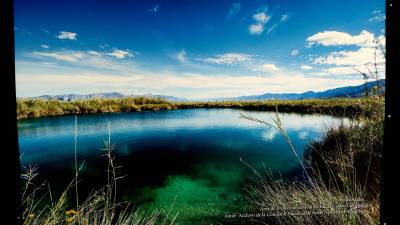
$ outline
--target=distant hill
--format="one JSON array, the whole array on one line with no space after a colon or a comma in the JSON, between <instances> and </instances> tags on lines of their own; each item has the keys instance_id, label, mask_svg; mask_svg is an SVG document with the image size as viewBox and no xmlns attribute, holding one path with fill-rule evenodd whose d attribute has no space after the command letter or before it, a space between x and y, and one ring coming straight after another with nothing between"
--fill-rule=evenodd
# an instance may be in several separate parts
<instances>
[{"instance_id":1,"label":"distant hill","mask_svg":"<svg viewBox=\"0 0 400 225\"><path fill-rule=\"evenodd\" d=\"M343 97L359 97L365 94L366 87L369 91L373 87L378 85L378 84L382 86L384 92L385 81L384 79L380 79L382 80L368 82L368 83L356 86L347 86L328 90L319 92L308 91L303 93L281 93L283 94L266 93L261 95L241 96L229 98L225 98L213 99L216 100L226 100L224 101L231 100L244 101L261 100L276 99L285 100L308 99L314 98L321 99Z\"/></svg>"},{"instance_id":2,"label":"distant hill","mask_svg":"<svg viewBox=\"0 0 400 225\"><path fill-rule=\"evenodd\" d=\"M142 95L125 95L121 93L117 92L107 92L103 93L81 94L69 94L49 95L45 95L34 97L32 98L36 99L40 99L51 100L51 99L65 101L81 100L99 98L115 98L132 97L136 97L157 98L161 98L170 101L187 101L187 99L174 97L175 96L157 95L150 94Z\"/></svg>"},{"instance_id":3,"label":"distant hill","mask_svg":"<svg viewBox=\"0 0 400 225\"><path fill-rule=\"evenodd\" d=\"M176 97L172 96L164 95L159 95L148 94L144 95L129 95L132 97L140 97L155 98L159 98L164 99L170 101L180 102L185 101L189 101L189 99Z\"/></svg>"},{"instance_id":4,"label":"distant hill","mask_svg":"<svg viewBox=\"0 0 400 225\"><path fill-rule=\"evenodd\" d=\"M102 93L82 94L69 94L49 95L45 95L34 97L36 99L55 100L69 101L78 100L90 99L97 98L120 98L124 97L124 95L118 92L110 92L108 93Z\"/></svg>"},{"instance_id":5,"label":"distant hill","mask_svg":"<svg viewBox=\"0 0 400 225\"><path fill-rule=\"evenodd\" d=\"M302 93L283 93L281 94L267 93L260 95L242 96L226 98L215 98L205 99L205 101L227 101L231 100L240 101L247 101L262 100L275 99L286 100L307 99L316 98L320 99L340 97L359 97L365 94L366 87L369 90L378 84L384 87L385 85L385 81L383 78L382 80L369 82L368 83L356 86L349 86L326 90L327 91L317 92L309 91ZM172 96L147 94L145 95L125 95L121 93L117 92L108 92L106 93L80 94L71 94L49 95L45 95L34 97L32 98L39 99L47 99L45 100L53 99L65 101L81 100L85 99L102 98L112 98L135 97L160 98L170 101L180 102L185 101L189 101L192 99L180 98Z\"/></svg>"}]
</instances>

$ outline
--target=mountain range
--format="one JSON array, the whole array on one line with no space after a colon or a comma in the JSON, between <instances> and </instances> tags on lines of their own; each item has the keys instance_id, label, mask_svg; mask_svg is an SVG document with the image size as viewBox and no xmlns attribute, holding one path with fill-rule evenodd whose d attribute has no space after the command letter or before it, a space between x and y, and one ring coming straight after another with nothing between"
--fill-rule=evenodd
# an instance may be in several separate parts
<instances>
[{"instance_id":1,"label":"mountain range","mask_svg":"<svg viewBox=\"0 0 400 225\"><path fill-rule=\"evenodd\" d=\"M364 84L356 86L347 86L328 90L319 92L309 91L302 93L267 93L260 95L240 96L236 97L220 98L214 98L204 99L201 101L246 101L263 100L274 99L287 100L310 99L316 98L321 99L344 97L359 97L364 95L366 90L370 90L374 87L378 85L382 87L382 91L384 91L385 79L380 79L382 80L368 82ZM125 95L121 93L117 92L106 92L104 93L82 94L71 94L49 95L45 95L34 97L32 98L37 99L55 99L65 101L69 101L86 99L101 98L112 98L135 97L161 98L170 101L175 101L179 102L184 101L197 101L192 99L174 97L174 96L148 94L144 95Z\"/></svg>"},{"instance_id":2,"label":"mountain range","mask_svg":"<svg viewBox=\"0 0 400 225\"><path fill-rule=\"evenodd\" d=\"M178 98L173 96L161 95L145 94L147 95L125 95L119 92L102 92L102 93L80 94L70 94L48 95L43 95L35 97L32 98L36 99L55 100L67 101L80 100L99 98L115 98L134 97L157 98L161 98L170 101L188 101L187 99L183 98Z\"/></svg>"},{"instance_id":3,"label":"mountain range","mask_svg":"<svg viewBox=\"0 0 400 225\"><path fill-rule=\"evenodd\" d=\"M283 93L277 94L271 93L267 93L260 95L242 96L230 98L225 98L222 100L234 100L238 101L243 100L249 101L254 100L263 100L274 99L287 100L310 99L315 99L313 98L320 99L332 98L347 97L360 97L365 95L366 90L370 90L374 87L378 85L382 87L382 91L384 91L385 79L380 79L382 80L368 82L364 84L356 86L348 86L332 89L327 89L329 90L319 92L309 91L302 93Z\"/></svg>"}]
</instances>

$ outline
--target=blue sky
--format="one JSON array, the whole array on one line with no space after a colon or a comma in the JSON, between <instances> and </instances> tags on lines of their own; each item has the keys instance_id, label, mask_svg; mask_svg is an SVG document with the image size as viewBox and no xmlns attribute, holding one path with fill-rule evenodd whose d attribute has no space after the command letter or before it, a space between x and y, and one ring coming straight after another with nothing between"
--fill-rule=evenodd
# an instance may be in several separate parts
<instances>
[{"instance_id":1,"label":"blue sky","mask_svg":"<svg viewBox=\"0 0 400 225\"><path fill-rule=\"evenodd\" d=\"M188 0L174 1L97 1L42 1L15 0L15 35L17 96L35 96L45 94L108 92L117 91L126 94L160 94L199 99L213 97L224 97L260 94L268 92L278 93L289 92L319 91L332 88L363 83L362 78L353 68L366 72L375 58L375 38L384 45L385 2L381 0L357 1L338 0L334 1L277 1L256 0L250 1L192 1ZM385 61L383 55L377 52L378 69L383 73Z\"/></svg>"}]
</instances>

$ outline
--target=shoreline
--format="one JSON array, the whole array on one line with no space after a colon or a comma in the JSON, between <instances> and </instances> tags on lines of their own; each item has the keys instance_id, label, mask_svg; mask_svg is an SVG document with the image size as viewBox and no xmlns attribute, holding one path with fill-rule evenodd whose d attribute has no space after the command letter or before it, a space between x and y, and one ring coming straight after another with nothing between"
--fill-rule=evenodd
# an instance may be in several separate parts
<instances>
[{"instance_id":1,"label":"shoreline","mask_svg":"<svg viewBox=\"0 0 400 225\"><path fill-rule=\"evenodd\" d=\"M17 100L17 120L23 119L72 115L112 113L152 111L177 110L183 109L212 108L225 108L240 109L254 111L271 111L288 112L310 114L324 114L336 116L345 116L350 117L365 111L361 106L370 99L366 98L345 98L323 99L287 100L281 100L277 102L274 100L252 101L236 101L214 102L171 102L161 99L131 98L121 98L117 99L100 99L78 100L68 102L59 100L33 100L31 99Z\"/></svg>"}]
</instances>

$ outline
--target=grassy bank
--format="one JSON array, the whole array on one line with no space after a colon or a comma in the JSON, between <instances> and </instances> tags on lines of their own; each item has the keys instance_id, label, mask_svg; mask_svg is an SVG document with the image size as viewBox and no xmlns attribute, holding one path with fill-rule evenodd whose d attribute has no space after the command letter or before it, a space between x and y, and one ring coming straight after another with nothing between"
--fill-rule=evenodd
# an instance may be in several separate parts
<instances>
[{"instance_id":1,"label":"grassy bank","mask_svg":"<svg viewBox=\"0 0 400 225\"><path fill-rule=\"evenodd\" d=\"M380 163L382 155L383 145L384 123L384 97L370 97L371 101L364 105L365 110L352 119L349 125L341 125L335 128L330 128L321 140L311 142L305 152L305 159L309 165L310 171L319 173L325 184L343 191L345 191L349 179L356 183L364 190L365 197L369 199L376 199L379 197L380 181ZM368 114L364 113L368 111Z\"/></svg>"},{"instance_id":2,"label":"grassy bank","mask_svg":"<svg viewBox=\"0 0 400 225\"><path fill-rule=\"evenodd\" d=\"M372 96L365 99L361 106L361 111L354 116L350 124L343 124L330 128L326 134L319 140L310 142L304 154L300 159L306 179L302 181L289 182L274 178L266 171L255 172L255 182L247 187L254 211L268 213L273 212L280 215L255 219L255 221L273 224L379 224L380 169L380 164L382 155L384 122L384 98L380 96ZM293 147L277 115L276 119L271 122L259 120L255 118L247 117L248 119L274 127L280 131L287 139L289 145Z\"/></svg>"},{"instance_id":3,"label":"grassy bank","mask_svg":"<svg viewBox=\"0 0 400 225\"><path fill-rule=\"evenodd\" d=\"M155 98L121 98L119 99L94 99L70 101L31 99L17 99L17 119L49 116L66 115L115 112L127 112L168 110L181 109L208 108L230 108L250 110L275 111L275 100L255 101L232 101L210 102L170 102L163 99ZM339 115L354 115L362 111L362 107L370 99L358 98L338 98L334 99L316 99L279 101L278 106L278 111L283 112L314 113L319 113Z\"/></svg>"}]
</instances>

